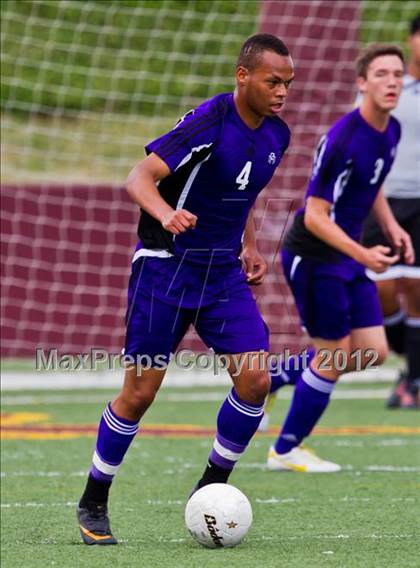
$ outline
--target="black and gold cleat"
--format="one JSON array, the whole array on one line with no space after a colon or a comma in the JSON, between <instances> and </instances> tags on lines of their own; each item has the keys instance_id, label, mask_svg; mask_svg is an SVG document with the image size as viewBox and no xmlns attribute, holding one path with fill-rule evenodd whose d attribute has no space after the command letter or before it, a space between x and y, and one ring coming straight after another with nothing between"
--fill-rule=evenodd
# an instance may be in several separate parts
<instances>
[{"instance_id":1,"label":"black and gold cleat","mask_svg":"<svg viewBox=\"0 0 420 568\"><path fill-rule=\"evenodd\" d=\"M112 534L108 515L107 506L105 503L88 502L86 507L82 507L78 506L77 510L77 514L81 536L84 543L88 545L113 545L119 543Z\"/></svg>"}]
</instances>

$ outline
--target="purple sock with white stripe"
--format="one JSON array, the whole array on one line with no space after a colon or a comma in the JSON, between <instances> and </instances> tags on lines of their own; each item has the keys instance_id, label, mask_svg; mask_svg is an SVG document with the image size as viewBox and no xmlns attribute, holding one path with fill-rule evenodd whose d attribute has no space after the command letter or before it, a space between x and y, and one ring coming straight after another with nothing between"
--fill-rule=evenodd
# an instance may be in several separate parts
<instances>
[{"instance_id":1,"label":"purple sock with white stripe","mask_svg":"<svg viewBox=\"0 0 420 568\"><path fill-rule=\"evenodd\" d=\"M321 417L328 405L333 388L335 383L322 377L315 371L309 366L302 374L296 385L292 403L280 434L275 444L276 453L283 454L290 451L301 443L303 439L309 435Z\"/></svg>"},{"instance_id":2,"label":"purple sock with white stripe","mask_svg":"<svg viewBox=\"0 0 420 568\"><path fill-rule=\"evenodd\" d=\"M241 400L233 387L230 393L220 408L217 420L217 431L212 450L209 456L209 461L226 470L232 470L238 460L244 452L249 442L256 431L263 415L263 404L254 404L247 402Z\"/></svg>"},{"instance_id":3,"label":"purple sock with white stripe","mask_svg":"<svg viewBox=\"0 0 420 568\"><path fill-rule=\"evenodd\" d=\"M121 464L131 442L137 433L138 427L138 422L125 419L117 416L112 409L109 402L104 411L99 426L95 452L94 452L90 474L96 481L107 483L111 483L113 478Z\"/></svg>"}]
</instances>

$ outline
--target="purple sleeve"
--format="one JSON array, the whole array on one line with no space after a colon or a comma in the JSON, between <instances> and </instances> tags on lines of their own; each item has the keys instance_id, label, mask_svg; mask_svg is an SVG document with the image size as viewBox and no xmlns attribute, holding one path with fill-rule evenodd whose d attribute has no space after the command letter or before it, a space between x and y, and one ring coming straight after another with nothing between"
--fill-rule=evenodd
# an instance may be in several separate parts
<instances>
[{"instance_id":1,"label":"purple sleeve","mask_svg":"<svg viewBox=\"0 0 420 568\"><path fill-rule=\"evenodd\" d=\"M330 133L328 135L321 137L314 156L312 173L307 192L306 197L319 197L333 204L336 199L336 192L350 172L349 165L349 161L346 156L346 152L342 145L337 142Z\"/></svg>"},{"instance_id":2,"label":"purple sleeve","mask_svg":"<svg viewBox=\"0 0 420 568\"><path fill-rule=\"evenodd\" d=\"M145 146L147 155L152 152L158 155L168 166L172 173L181 165L187 161L194 151L203 148L208 147L210 152L217 135L220 119L216 109L209 104L205 103L196 109L189 112L180 119L177 124L172 130L156 139Z\"/></svg>"}]
</instances>

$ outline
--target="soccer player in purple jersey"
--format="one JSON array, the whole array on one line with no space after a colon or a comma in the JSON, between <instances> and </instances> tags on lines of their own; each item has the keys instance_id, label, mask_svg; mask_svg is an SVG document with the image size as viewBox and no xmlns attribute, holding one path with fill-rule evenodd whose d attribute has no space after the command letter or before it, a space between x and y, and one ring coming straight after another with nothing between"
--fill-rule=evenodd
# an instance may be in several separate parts
<instances>
[{"instance_id":1,"label":"soccer player in purple jersey","mask_svg":"<svg viewBox=\"0 0 420 568\"><path fill-rule=\"evenodd\" d=\"M141 211L138 233L140 240L134 255L129 286L125 354L133 357L149 356L155 364L150 368L127 367L122 391L105 409L100 423L94 456L86 487L79 504L78 515L82 539L87 544L113 544L117 542L111 533L107 511L108 494L111 483L138 428L139 421L153 401L165 374L162 362L166 363L192 323L207 346L226 357L234 386L220 408L217 420L217 432L205 471L194 489L216 482L226 482L236 462L244 452L261 420L264 400L270 386L270 377L265 367L268 344L268 332L248 285L260 283L267 267L256 249L251 209L258 195L271 179L289 143L290 135L288 127L277 115L284 104L293 75L293 65L288 49L279 38L266 34L259 34L248 39L241 48L236 70L236 92L217 95L185 115L171 131L146 146L147 157L136 165L129 175L127 183L128 192ZM241 240L244 270L239 259ZM245 364L238 366L240 353Z\"/></svg>"},{"instance_id":2,"label":"soccer player in purple jersey","mask_svg":"<svg viewBox=\"0 0 420 568\"><path fill-rule=\"evenodd\" d=\"M381 273L400 258L400 252L409 265L414 261L411 239L395 220L381 187L392 165L400 136L400 124L389 112L396 107L402 87L404 71L403 53L396 45L374 44L363 51L356 65L358 86L363 96L361 106L338 120L321 139L315 155L312 175L306 195L304 207L297 212L293 224L286 237L282 254L283 269L295 299L300 318L310 337L315 350L310 365L299 374L290 408L278 438L269 451L267 466L272 470L290 470L310 472L331 472L341 470L339 465L321 459L300 445L303 439L310 434L326 409L336 381L342 373L366 367L371 362L381 364L388 353L379 300L375 285L365 274L366 268ZM380 245L367 248L359 243L363 223L371 208L393 248Z\"/></svg>"},{"instance_id":3,"label":"soccer player in purple jersey","mask_svg":"<svg viewBox=\"0 0 420 568\"><path fill-rule=\"evenodd\" d=\"M409 28L407 69L403 79L403 89L397 108L392 112L402 126L402 135L395 162L384 186L384 191L394 215L402 227L409 233L412 240L416 258L413 266L406 266L402 257L397 263L381 274L369 273L370 277L375 281L381 302L384 319L385 330L390 348L403 358L405 365L386 404L390 408L420 409L420 172L419 168L420 150L420 13L411 20ZM364 227L363 244L370 246L381 244L388 245L388 240L371 214Z\"/></svg>"}]
</instances>

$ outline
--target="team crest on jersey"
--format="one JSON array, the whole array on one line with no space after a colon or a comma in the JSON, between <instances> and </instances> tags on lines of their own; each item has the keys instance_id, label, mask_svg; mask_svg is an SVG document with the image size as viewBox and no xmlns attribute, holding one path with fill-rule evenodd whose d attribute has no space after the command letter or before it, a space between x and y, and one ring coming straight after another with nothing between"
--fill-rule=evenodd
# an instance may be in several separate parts
<instances>
[{"instance_id":1,"label":"team crest on jersey","mask_svg":"<svg viewBox=\"0 0 420 568\"><path fill-rule=\"evenodd\" d=\"M276 156L274 152L271 152L268 157L268 162L270 165L274 164L276 160Z\"/></svg>"}]
</instances>

